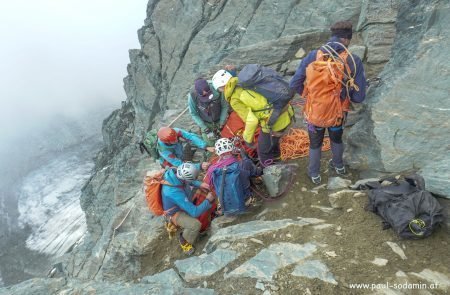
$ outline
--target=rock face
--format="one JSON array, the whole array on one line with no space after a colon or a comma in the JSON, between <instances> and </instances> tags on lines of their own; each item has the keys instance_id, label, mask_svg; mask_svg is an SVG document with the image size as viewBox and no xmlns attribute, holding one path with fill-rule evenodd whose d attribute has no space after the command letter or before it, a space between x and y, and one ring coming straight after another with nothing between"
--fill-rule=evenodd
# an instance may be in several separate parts
<instances>
[{"instance_id":1,"label":"rock face","mask_svg":"<svg viewBox=\"0 0 450 295\"><path fill-rule=\"evenodd\" d=\"M449 151L450 139L442 133L450 128L450 86L448 82L450 77L450 61L443 56L450 46L450 21L449 17L450 5L445 1L415 1L414 6L407 1L399 1L399 11L395 27L396 35L391 58L380 75L381 83L369 91L364 117L347 134L348 145L347 158L351 166L364 170L369 169L384 172L397 172L416 169L425 178L427 189L438 194L450 196L450 155ZM368 32L367 38L385 41L392 38L390 29L386 29L378 37ZM382 13L390 21L396 19L392 14ZM375 14L381 15L379 11L370 10ZM384 5L389 5L390 1L386 1ZM372 55L369 60L376 57Z\"/></svg>"},{"instance_id":2,"label":"rock face","mask_svg":"<svg viewBox=\"0 0 450 295\"><path fill-rule=\"evenodd\" d=\"M238 66L248 63L261 63L290 74L303 55L326 41L329 36L328 26L338 20L351 19L356 29L352 44L363 59L368 77L375 77L388 64L381 74L382 84L369 90L367 101L357 117L358 121L348 132L347 158L352 167L390 172L414 168L420 169L432 191L450 195L448 138L441 135L449 123L448 77L449 61L443 56L449 47L448 5L438 1L395 1L306 1L290 0L282 1L248 0L168 1L149 0L145 24L137 33L142 48L129 51L130 61L124 83L127 97L120 110L114 112L104 121L102 133L106 147L97 155L95 172L83 189L81 205L86 215L88 232L83 242L62 260L66 276L80 279L126 281L138 278L142 271L141 256L151 253L161 234L162 223L160 218L153 218L146 207L142 191L142 181L147 170L157 168L158 164L139 152L136 145L146 130L168 124L186 107L186 95L198 76L209 77L228 62ZM186 114L177 121L174 126L197 130ZM325 273L325 269L317 266L318 272Z\"/></svg>"},{"instance_id":3,"label":"rock face","mask_svg":"<svg viewBox=\"0 0 450 295\"><path fill-rule=\"evenodd\" d=\"M279 2L257 0L243 1L166 1L150 0L147 7L147 18L144 25L137 33L142 48L129 50L130 62L127 68L128 76L123 80L127 98L121 109L114 112L104 121L103 132L105 147L97 157L95 173L83 189L81 205L86 215L88 232L82 245L75 248L64 263L66 275L87 279L112 279L116 277L125 280L135 278L141 267L138 256L148 254L157 235L160 221L153 219L146 209L141 189L145 171L158 166L155 162L140 154L136 145L146 130L168 124L186 107L186 96L195 78L199 76L209 77L225 63L240 65L252 62L262 63L278 69L299 59L295 56L301 47L306 52L326 41L329 36L328 26L337 20L350 19L357 25L364 5L347 0L324 2L320 4L292 0ZM196 130L188 114L178 120L174 126ZM364 47L368 46L364 41L361 32L356 32L354 44ZM119 230L113 230L123 220ZM130 213L124 218L131 207Z\"/></svg>"}]
</instances>

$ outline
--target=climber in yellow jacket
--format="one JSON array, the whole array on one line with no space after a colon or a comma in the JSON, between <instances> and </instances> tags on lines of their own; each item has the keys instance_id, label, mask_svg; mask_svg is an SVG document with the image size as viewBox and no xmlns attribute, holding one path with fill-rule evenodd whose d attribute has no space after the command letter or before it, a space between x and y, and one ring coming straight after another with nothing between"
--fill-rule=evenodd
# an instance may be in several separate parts
<instances>
[{"instance_id":1,"label":"climber in yellow jacket","mask_svg":"<svg viewBox=\"0 0 450 295\"><path fill-rule=\"evenodd\" d=\"M246 144L250 147L254 147L253 141L255 132L259 125L262 131L258 138L258 158L265 167L280 159L280 154L279 141L283 131L290 125L294 113L293 109L289 104L272 126L268 126L267 123L273 110L265 97L255 91L244 89L236 84L238 83L238 77L233 77L230 73L224 70L220 70L213 76L212 81L214 87L219 91L224 93L225 100L229 103L231 107L245 123L245 128L243 134L243 138Z\"/></svg>"}]
</instances>

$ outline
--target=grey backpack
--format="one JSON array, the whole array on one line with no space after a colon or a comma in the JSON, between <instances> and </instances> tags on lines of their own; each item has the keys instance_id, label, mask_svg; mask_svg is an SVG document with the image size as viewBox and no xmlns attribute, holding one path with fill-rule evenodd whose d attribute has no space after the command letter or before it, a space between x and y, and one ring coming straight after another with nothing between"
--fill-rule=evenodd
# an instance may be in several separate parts
<instances>
[{"instance_id":1,"label":"grey backpack","mask_svg":"<svg viewBox=\"0 0 450 295\"><path fill-rule=\"evenodd\" d=\"M264 96L272 106L274 110L268 124L273 125L283 110L293 97L295 93L294 90L289 87L289 83L283 79L283 78L279 73L272 69L258 64L248 64L242 68L238 75L238 85L245 89L252 90Z\"/></svg>"}]
</instances>

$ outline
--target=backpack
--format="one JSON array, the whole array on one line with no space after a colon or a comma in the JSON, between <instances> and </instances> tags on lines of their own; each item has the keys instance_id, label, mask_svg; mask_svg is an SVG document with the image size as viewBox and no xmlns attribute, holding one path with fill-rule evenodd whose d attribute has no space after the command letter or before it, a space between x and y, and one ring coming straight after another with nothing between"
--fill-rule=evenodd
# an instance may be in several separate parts
<instances>
[{"instance_id":1,"label":"backpack","mask_svg":"<svg viewBox=\"0 0 450 295\"><path fill-rule=\"evenodd\" d=\"M201 233L205 231L210 227L211 221L214 216L217 207L216 202L214 202L211 207L211 208L206 211L196 218L200 221L201 225L200 231ZM200 205L206 198L207 194L203 191L199 189L197 189L197 190L193 196L192 199L193 204L196 206Z\"/></svg>"},{"instance_id":2,"label":"backpack","mask_svg":"<svg viewBox=\"0 0 450 295\"><path fill-rule=\"evenodd\" d=\"M161 190L163 185L174 186L170 184L170 183L163 179L164 174L167 169L162 169L154 173L145 177L144 182L144 189L146 201L149 209L152 213L156 216L166 215L172 208L166 211L164 210L162 202ZM178 187L183 187L181 186L175 186Z\"/></svg>"},{"instance_id":3,"label":"backpack","mask_svg":"<svg viewBox=\"0 0 450 295\"><path fill-rule=\"evenodd\" d=\"M351 55L347 49L342 45L345 50L337 57L333 54L334 50L328 45L324 45L317 51L316 60L307 66L306 71L305 87L302 96L306 98L306 103L303 110L305 118L309 123L319 127L329 127L342 125L345 113L348 110L350 102L347 90L347 96L343 101L341 97L342 86L348 86L344 80L354 83L350 75L350 70L347 63L347 57ZM326 53L321 50L322 48Z\"/></svg>"},{"instance_id":4,"label":"backpack","mask_svg":"<svg viewBox=\"0 0 450 295\"><path fill-rule=\"evenodd\" d=\"M219 168L215 169L212 173L212 181L224 213L225 214L235 214L240 213L245 211L245 200L244 191L241 179L241 173L243 172L240 167L239 162L236 162L232 164L223 168Z\"/></svg>"},{"instance_id":5,"label":"backpack","mask_svg":"<svg viewBox=\"0 0 450 295\"><path fill-rule=\"evenodd\" d=\"M145 136L143 141L139 143L139 146L142 154L145 150L149 155L149 156L155 159L159 158L158 145L157 143L158 139L157 135L157 131L152 129L152 130L146 132Z\"/></svg>"},{"instance_id":6,"label":"backpack","mask_svg":"<svg viewBox=\"0 0 450 295\"><path fill-rule=\"evenodd\" d=\"M403 178L405 180L398 180L394 178L388 179L391 184L384 186L379 182L370 182L364 185L371 190L368 191L369 203L366 209L380 216L383 220L383 229L392 228L396 234L403 238L412 239L417 239L424 238L430 235L439 225L444 223L444 210L437 200L433 197L431 193L425 190L425 183L423 177L415 174Z\"/></svg>"},{"instance_id":7,"label":"backpack","mask_svg":"<svg viewBox=\"0 0 450 295\"><path fill-rule=\"evenodd\" d=\"M272 105L270 108L257 111L265 111L270 109L274 109L268 121L268 125L273 125L276 121L283 110L294 96L295 91L289 87L289 83L283 79L283 78L279 73L272 69L258 64L248 64L242 68L238 75L238 85L242 88L255 91L262 95L267 99L268 103Z\"/></svg>"},{"instance_id":8,"label":"backpack","mask_svg":"<svg viewBox=\"0 0 450 295\"><path fill-rule=\"evenodd\" d=\"M190 94L194 102L199 114L200 118L204 121L210 123L214 123L219 121L221 112L221 96L219 95L218 97L204 101L201 100L195 89L192 89Z\"/></svg>"}]
</instances>

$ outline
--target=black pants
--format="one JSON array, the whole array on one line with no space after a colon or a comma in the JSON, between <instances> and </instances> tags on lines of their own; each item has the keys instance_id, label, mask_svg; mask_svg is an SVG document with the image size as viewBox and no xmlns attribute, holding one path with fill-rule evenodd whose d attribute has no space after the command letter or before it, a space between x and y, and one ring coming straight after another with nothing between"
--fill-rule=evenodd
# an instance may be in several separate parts
<instances>
[{"instance_id":1,"label":"black pants","mask_svg":"<svg viewBox=\"0 0 450 295\"><path fill-rule=\"evenodd\" d=\"M316 131L317 132L311 132L309 129L308 131L310 142L310 148L312 149L316 149L322 147L325 132L325 128L315 127ZM336 127L331 127L327 128L329 136L331 141L335 143L340 144L342 143L343 128L340 126Z\"/></svg>"},{"instance_id":2,"label":"black pants","mask_svg":"<svg viewBox=\"0 0 450 295\"><path fill-rule=\"evenodd\" d=\"M315 132L311 131L308 127L308 131L310 142L309 158L308 171L308 175L311 177L317 177L320 173L320 169L321 149L323 142L325 132L325 128L315 127ZM342 141L343 130L342 126L328 127L328 132L331 142L332 158L333 164L337 167L343 167L343 155L344 147Z\"/></svg>"},{"instance_id":3,"label":"black pants","mask_svg":"<svg viewBox=\"0 0 450 295\"><path fill-rule=\"evenodd\" d=\"M281 137L272 136L270 133L260 132L258 139L258 156L260 161L263 166L267 166L271 164L274 160L279 160L281 153L279 143Z\"/></svg>"}]
</instances>

